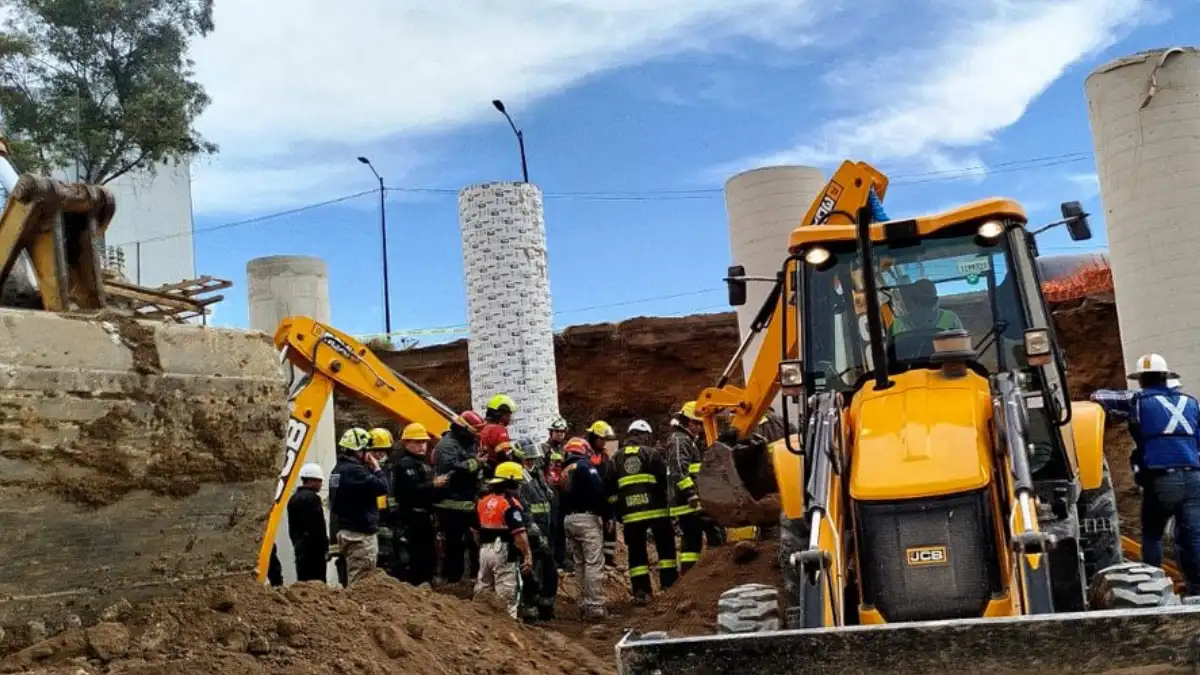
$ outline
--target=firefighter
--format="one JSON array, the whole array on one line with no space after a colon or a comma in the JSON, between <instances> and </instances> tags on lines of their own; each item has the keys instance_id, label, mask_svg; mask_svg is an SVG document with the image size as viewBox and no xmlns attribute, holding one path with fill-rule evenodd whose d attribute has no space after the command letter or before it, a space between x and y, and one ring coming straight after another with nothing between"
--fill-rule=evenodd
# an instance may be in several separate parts
<instances>
[{"instance_id":1,"label":"firefighter","mask_svg":"<svg viewBox=\"0 0 1200 675\"><path fill-rule=\"evenodd\" d=\"M589 426L585 437L591 449L591 460L598 470L605 486L606 498L609 508L603 515L603 553L606 567L615 567L616 541L616 515L614 511L617 500L616 474L608 452L608 443L616 441L616 435L611 425L601 419Z\"/></svg>"},{"instance_id":2,"label":"firefighter","mask_svg":"<svg viewBox=\"0 0 1200 675\"><path fill-rule=\"evenodd\" d=\"M561 464L563 459L562 448L566 440L566 435L569 429L569 424L564 418L558 417L548 426L548 439L539 444L545 464L543 471L547 468L549 464L556 461Z\"/></svg>"},{"instance_id":3,"label":"firefighter","mask_svg":"<svg viewBox=\"0 0 1200 675\"><path fill-rule=\"evenodd\" d=\"M347 571L346 584L352 584L376 566L378 551L379 497L386 497L388 490L387 481L379 465L378 451L372 448L372 439L368 431L359 427L354 427L345 431L339 442L339 456L330 477L330 492L331 512L336 516L337 530L335 537L340 553L344 557Z\"/></svg>"},{"instance_id":4,"label":"firefighter","mask_svg":"<svg viewBox=\"0 0 1200 675\"><path fill-rule=\"evenodd\" d=\"M455 584L464 577L465 557L469 557L472 576L478 570L479 550L472 533L476 523L476 498L479 485L480 465L476 457L477 436L485 425L483 418L476 412L468 410L457 416L434 449L435 474L445 480L434 506L443 549L441 580Z\"/></svg>"},{"instance_id":5,"label":"firefighter","mask_svg":"<svg viewBox=\"0 0 1200 675\"><path fill-rule=\"evenodd\" d=\"M701 419L695 414L695 401L688 401L675 415L676 423L666 441L665 447L671 493L670 515L676 519L681 532L681 545L678 559L679 573L686 573L699 561L704 541L703 525L700 519L701 507L693 476L700 471L701 455L695 439L703 430Z\"/></svg>"},{"instance_id":6,"label":"firefighter","mask_svg":"<svg viewBox=\"0 0 1200 675\"><path fill-rule=\"evenodd\" d=\"M533 552L533 578L536 583L525 585L522 600L522 617L528 621L553 619L558 585L558 575L552 547L554 524L552 514L552 499L554 493L541 469L543 462L541 445L532 441L514 442L514 453L520 456L525 468L525 475L519 491L519 499L536 528L530 528L530 541Z\"/></svg>"},{"instance_id":7,"label":"firefighter","mask_svg":"<svg viewBox=\"0 0 1200 675\"><path fill-rule=\"evenodd\" d=\"M603 515L609 512L604 483L599 471L590 459L591 449L583 438L573 438L564 445L565 466L562 478L561 497L566 533L566 541L580 585L580 610L585 619L596 619L605 617L603 578L604 557L603 552Z\"/></svg>"},{"instance_id":8,"label":"firefighter","mask_svg":"<svg viewBox=\"0 0 1200 675\"><path fill-rule=\"evenodd\" d=\"M564 462L563 449L569 425L564 418L558 417L549 426L547 440L541 443L541 449L543 456L543 470L547 483L552 487L558 485L561 477ZM554 559L559 570L569 571L571 562L566 555L565 530L558 490L552 488L552 514L554 527L551 535Z\"/></svg>"},{"instance_id":9,"label":"firefighter","mask_svg":"<svg viewBox=\"0 0 1200 675\"><path fill-rule=\"evenodd\" d=\"M393 434L385 428L377 427L368 430L372 440L371 445L373 450L379 453L379 463L388 485L388 493L378 499L378 505L380 517L379 528L377 535L378 545L377 566L395 576L394 508L392 477L392 468L389 463L395 442Z\"/></svg>"},{"instance_id":10,"label":"firefighter","mask_svg":"<svg viewBox=\"0 0 1200 675\"><path fill-rule=\"evenodd\" d=\"M302 466L298 476L301 483L287 503L288 530L294 553L297 581L326 581L327 553L329 546L328 530L322 501L319 493L324 481L324 472L319 464L309 463Z\"/></svg>"},{"instance_id":11,"label":"firefighter","mask_svg":"<svg viewBox=\"0 0 1200 675\"><path fill-rule=\"evenodd\" d=\"M402 430L401 445L392 464L392 494L396 532L394 558L394 576L415 586L432 581L436 571L436 532L433 520L433 506L436 490L447 485L448 476L435 477L426 457L430 437L425 427L418 423L411 423Z\"/></svg>"},{"instance_id":12,"label":"firefighter","mask_svg":"<svg viewBox=\"0 0 1200 675\"><path fill-rule=\"evenodd\" d=\"M516 410L516 405L512 398L503 394L498 394L489 399L485 411L485 421L489 423L499 424L505 427L509 426L512 416Z\"/></svg>"},{"instance_id":13,"label":"firefighter","mask_svg":"<svg viewBox=\"0 0 1200 675\"><path fill-rule=\"evenodd\" d=\"M627 550L631 591L636 604L645 604L651 599L652 591L647 543L648 535L653 537L658 560L659 588L667 589L677 581L677 566L674 529L671 522L667 491L668 481L667 464L653 445L653 430L647 421L638 419L631 423L623 447L614 460L618 489L618 509L623 527L624 540Z\"/></svg>"},{"instance_id":14,"label":"firefighter","mask_svg":"<svg viewBox=\"0 0 1200 675\"><path fill-rule=\"evenodd\" d=\"M478 449L478 456L482 463L486 478L490 478L490 474L500 463L512 461L512 443L506 427L499 423L488 422L479 434Z\"/></svg>"},{"instance_id":15,"label":"firefighter","mask_svg":"<svg viewBox=\"0 0 1200 675\"><path fill-rule=\"evenodd\" d=\"M488 492L478 503L478 533L481 550L479 571L474 591L475 598L479 599L487 591L492 590L504 601L510 617L517 618L521 595L522 579L532 576L533 556L527 531L528 517L522 510L517 494L524 477L523 467L515 462L505 462L496 467L495 474L488 482Z\"/></svg>"}]
</instances>

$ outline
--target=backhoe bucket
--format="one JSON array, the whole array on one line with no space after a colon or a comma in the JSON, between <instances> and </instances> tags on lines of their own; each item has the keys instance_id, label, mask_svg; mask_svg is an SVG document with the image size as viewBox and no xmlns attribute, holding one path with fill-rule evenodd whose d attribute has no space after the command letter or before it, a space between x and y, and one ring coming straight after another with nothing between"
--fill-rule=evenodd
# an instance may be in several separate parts
<instances>
[{"instance_id":1,"label":"backhoe bucket","mask_svg":"<svg viewBox=\"0 0 1200 675\"><path fill-rule=\"evenodd\" d=\"M1009 618L991 618L678 638L627 635L616 647L620 675L719 675L753 673L757 675L899 675L968 673L972 675L1029 674L1143 675L1196 672L1200 629L1200 606L1176 606L1168 608L1040 615Z\"/></svg>"},{"instance_id":2,"label":"backhoe bucket","mask_svg":"<svg viewBox=\"0 0 1200 675\"><path fill-rule=\"evenodd\" d=\"M774 525L779 522L780 504L777 496L772 494L776 488L768 451L763 443L744 443L735 449L718 441L705 451L701 470L695 479L705 513L723 527L738 527L764 525Z\"/></svg>"},{"instance_id":3,"label":"backhoe bucket","mask_svg":"<svg viewBox=\"0 0 1200 675\"><path fill-rule=\"evenodd\" d=\"M260 333L140 321L112 312L86 317L16 309L0 309L0 533L0 625L6 630L6 649L62 628L76 616L86 622L122 598L134 602L176 590L180 584L252 574L282 454L283 429L287 418L285 381L269 337Z\"/></svg>"}]
</instances>

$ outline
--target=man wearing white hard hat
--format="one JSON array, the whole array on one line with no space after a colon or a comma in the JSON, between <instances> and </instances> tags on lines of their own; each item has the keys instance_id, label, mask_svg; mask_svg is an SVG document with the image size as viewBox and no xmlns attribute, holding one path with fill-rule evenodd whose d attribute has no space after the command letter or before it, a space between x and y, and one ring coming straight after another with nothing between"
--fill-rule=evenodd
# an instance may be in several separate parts
<instances>
[{"instance_id":1,"label":"man wearing white hard hat","mask_svg":"<svg viewBox=\"0 0 1200 675\"><path fill-rule=\"evenodd\" d=\"M1143 489L1143 502L1141 512L1143 561L1161 567L1163 555L1163 537L1169 520L1174 517L1178 535L1175 543L1187 582L1189 595L1200 595L1200 401L1169 384L1180 376L1170 370L1165 359L1156 353L1140 356L1128 378L1138 382L1140 390L1099 390L1090 397L1113 415L1128 420L1135 447L1131 460L1135 480Z\"/></svg>"},{"instance_id":2,"label":"man wearing white hard hat","mask_svg":"<svg viewBox=\"0 0 1200 675\"><path fill-rule=\"evenodd\" d=\"M319 493L324 481L324 474L320 464L309 463L302 466L298 476L301 483L287 505L288 528L295 555L297 581L326 581L326 562L329 545L328 531L321 499Z\"/></svg>"}]
</instances>

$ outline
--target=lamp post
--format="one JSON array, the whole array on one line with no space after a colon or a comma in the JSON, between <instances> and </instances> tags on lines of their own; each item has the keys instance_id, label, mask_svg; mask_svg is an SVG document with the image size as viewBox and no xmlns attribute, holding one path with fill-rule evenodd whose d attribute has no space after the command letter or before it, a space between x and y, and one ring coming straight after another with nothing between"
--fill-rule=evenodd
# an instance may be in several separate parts
<instances>
[{"instance_id":1,"label":"lamp post","mask_svg":"<svg viewBox=\"0 0 1200 675\"><path fill-rule=\"evenodd\" d=\"M358 156L358 161L367 166L377 178L379 184L380 206L380 223L382 254L383 296L385 319L385 332L390 340L391 328L389 283L386 224L386 200L384 180L366 156Z\"/></svg>"},{"instance_id":2,"label":"lamp post","mask_svg":"<svg viewBox=\"0 0 1200 675\"><path fill-rule=\"evenodd\" d=\"M523 182L529 183L526 157L522 131L517 128L511 117L507 112L505 106L502 101L497 99L492 101L492 104L500 113L504 115L510 126L515 134L518 141L522 168Z\"/></svg>"}]
</instances>

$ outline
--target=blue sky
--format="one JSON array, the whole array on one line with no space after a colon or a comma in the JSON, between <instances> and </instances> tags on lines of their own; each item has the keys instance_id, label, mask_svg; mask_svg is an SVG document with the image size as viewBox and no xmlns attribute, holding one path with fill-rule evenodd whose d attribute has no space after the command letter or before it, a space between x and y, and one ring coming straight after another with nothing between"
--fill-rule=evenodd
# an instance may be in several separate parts
<instances>
[{"instance_id":1,"label":"blue sky","mask_svg":"<svg viewBox=\"0 0 1200 675\"><path fill-rule=\"evenodd\" d=\"M199 74L215 100L200 126L224 151L195 169L197 272L235 280L212 320L218 325L246 326L245 265L253 257L287 254L317 255L329 263L333 324L354 334L379 332L383 324L377 193L236 227L227 224L375 188L375 178L354 157L369 155L392 189L433 188L432 192L391 192L387 201L393 330L414 330L466 324L456 191L468 183L520 178L515 138L488 101L501 96L526 136L531 177L544 191L555 326L726 309L721 279L731 259L721 185L737 170L779 162L819 165L829 173L842 157L871 161L893 177L886 205L891 215L908 215L994 194L1023 200L1034 221L1056 219L1058 202L1080 198L1092 215L1097 239L1081 247L1056 231L1045 240L1043 252L1059 253L1104 247L1103 217L1095 182L1083 79L1095 65L1129 52L1195 42L1200 9L1195 1L1080 0L1076 1L979 0L969 12L949 0L839 3L782 0L535 1L551 14L524 20L482 2L473 15L456 8L392 13L364 0L374 10L350 12L320 29L352 31L350 61L331 63L296 54L258 68L232 65L253 44L240 27L256 10L218 2L216 34L196 49ZM270 28L260 44L297 43L305 11L321 24L322 3L294 0L296 23ZM457 336L422 336L423 343Z\"/></svg>"}]
</instances>

